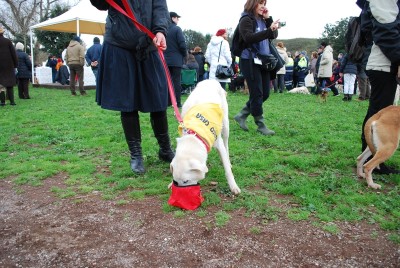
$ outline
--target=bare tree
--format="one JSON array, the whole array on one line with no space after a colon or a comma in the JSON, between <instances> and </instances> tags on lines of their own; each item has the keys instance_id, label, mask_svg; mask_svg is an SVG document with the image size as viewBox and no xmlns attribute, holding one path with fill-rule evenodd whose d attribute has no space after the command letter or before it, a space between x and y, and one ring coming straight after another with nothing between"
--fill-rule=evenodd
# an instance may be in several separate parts
<instances>
[{"instance_id":1,"label":"bare tree","mask_svg":"<svg viewBox=\"0 0 400 268\"><path fill-rule=\"evenodd\" d=\"M19 39L24 41L26 47L27 38L29 31L29 27L43 20L48 18L49 13L53 4L57 2L63 2L60 0L0 0L0 22L7 31L7 35L10 37L14 37L14 39Z\"/></svg>"}]
</instances>

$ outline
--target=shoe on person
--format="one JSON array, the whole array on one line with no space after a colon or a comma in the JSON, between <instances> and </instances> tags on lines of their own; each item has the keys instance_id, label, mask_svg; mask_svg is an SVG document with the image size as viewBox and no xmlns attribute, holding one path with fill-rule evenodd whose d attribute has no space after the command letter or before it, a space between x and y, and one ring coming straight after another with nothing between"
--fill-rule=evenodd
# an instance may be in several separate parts
<instances>
[{"instance_id":1,"label":"shoe on person","mask_svg":"<svg viewBox=\"0 0 400 268\"><path fill-rule=\"evenodd\" d=\"M388 175L391 174L400 174L400 170L397 170L387 166L383 163L382 162L379 166L379 169L378 167L373 170L373 173L376 174Z\"/></svg>"}]
</instances>

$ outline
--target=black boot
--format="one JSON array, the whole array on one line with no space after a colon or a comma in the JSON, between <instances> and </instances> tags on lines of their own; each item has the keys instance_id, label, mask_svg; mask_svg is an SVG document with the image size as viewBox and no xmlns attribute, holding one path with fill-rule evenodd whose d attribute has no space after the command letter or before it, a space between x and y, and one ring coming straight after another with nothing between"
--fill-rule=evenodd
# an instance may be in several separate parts
<instances>
[{"instance_id":1,"label":"black boot","mask_svg":"<svg viewBox=\"0 0 400 268\"><path fill-rule=\"evenodd\" d=\"M250 115L250 110L247 106L247 105L242 108L242 110L236 115L235 115L234 119L239 125L243 130L247 131L249 130L247 125L246 122L247 117Z\"/></svg>"},{"instance_id":2,"label":"black boot","mask_svg":"<svg viewBox=\"0 0 400 268\"><path fill-rule=\"evenodd\" d=\"M348 98L348 94L344 94L344 96L342 100L344 101L348 101L349 99Z\"/></svg>"},{"instance_id":3,"label":"black boot","mask_svg":"<svg viewBox=\"0 0 400 268\"><path fill-rule=\"evenodd\" d=\"M17 104L15 103L14 98L14 91L13 87L9 87L5 90L7 90L7 95L10 102L10 105L14 105L13 106Z\"/></svg>"},{"instance_id":4,"label":"black boot","mask_svg":"<svg viewBox=\"0 0 400 268\"><path fill-rule=\"evenodd\" d=\"M262 115L260 116L253 117L256 124L258 127L257 131L263 134L264 135L273 135L276 133L272 130L268 129L264 123L264 119Z\"/></svg>"},{"instance_id":5,"label":"black boot","mask_svg":"<svg viewBox=\"0 0 400 268\"><path fill-rule=\"evenodd\" d=\"M141 135L140 128L139 117L137 113L129 113L121 112L121 120L125 136L131 156L130 165L133 172L139 174L143 174L145 171L143 161L141 143Z\"/></svg>"},{"instance_id":6,"label":"black boot","mask_svg":"<svg viewBox=\"0 0 400 268\"><path fill-rule=\"evenodd\" d=\"M0 106L5 106L5 92L3 91L1 92L0 93Z\"/></svg>"},{"instance_id":7,"label":"black boot","mask_svg":"<svg viewBox=\"0 0 400 268\"><path fill-rule=\"evenodd\" d=\"M352 99L352 94L348 94L348 101L351 101Z\"/></svg>"},{"instance_id":8,"label":"black boot","mask_svg":"<svg viewBox=\"0 0 400 268\"><path fill-rule=\"evenodd\" d=\"M172 150L171 148L170 139L168 131L168 123L167 119L166 112L154 112L156 113L151 113L151 117L150 119L153 131L156 138L158 142L160 148L158 154L160 159L166 162L170 163L175 156L175 154Z\"/></svg>"}]
</instances>

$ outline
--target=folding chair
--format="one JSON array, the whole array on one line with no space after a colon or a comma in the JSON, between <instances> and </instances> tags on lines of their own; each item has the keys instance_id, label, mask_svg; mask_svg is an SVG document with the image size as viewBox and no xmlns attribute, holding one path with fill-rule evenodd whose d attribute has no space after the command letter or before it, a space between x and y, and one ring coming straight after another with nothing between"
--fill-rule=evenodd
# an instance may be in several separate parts
<instances>
[{"instance_id":1,"label":"folding chair","mask_svg":"<svg viewBox=\"0 0 400 268\"><path fill-rule=\"evenodd\" d=\"M197 82L197 74L196 70L192 69L182 69L181 74L181 80L182 94L190 94L191 92L194 88Z\"/></svg>"}]
</instances>

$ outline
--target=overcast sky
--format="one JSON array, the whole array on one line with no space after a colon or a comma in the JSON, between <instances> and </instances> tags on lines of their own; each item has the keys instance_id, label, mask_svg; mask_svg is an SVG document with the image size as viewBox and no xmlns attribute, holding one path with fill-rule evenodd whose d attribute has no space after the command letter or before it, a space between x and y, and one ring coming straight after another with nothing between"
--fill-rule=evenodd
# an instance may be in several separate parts
<instances>
[{"instance_id":1,"label":"overcast sky","mask_svg":"<svg viewBox=\"0 0 400 268\"><path fill-rule=\"evenodd\" d=\"M334 24L344 18L351 16L358 16L361 11L355 3L357 0L304 0L300 1L294 0L267 0L267 7L274 20L286 21L287 25L279 30L279 39L288 39L300 37L313 38L319 38L324 30L324 26L328 23ZM242 12L246 0L167 0L169 10L177 13L181 16L179 26L183 29L190 29L204 33L215 34L219 28L235 28Z\"/></svg>"}]
</instances>

